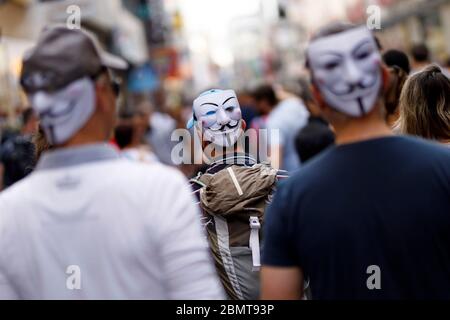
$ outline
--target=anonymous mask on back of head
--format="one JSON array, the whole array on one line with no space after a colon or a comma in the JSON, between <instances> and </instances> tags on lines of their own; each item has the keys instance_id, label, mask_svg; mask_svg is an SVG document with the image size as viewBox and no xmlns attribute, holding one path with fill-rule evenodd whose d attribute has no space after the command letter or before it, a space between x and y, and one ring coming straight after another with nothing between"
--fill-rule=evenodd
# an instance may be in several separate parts
<instances>
[{"instance_id":1,"label":"anonymous mask on back of head","mask_svg":"<svg viewBox=\"0 0 450 320\"><path fill-rule=\"evenodd\" d=\"M212 143L220 147L231 147L237 142L242 133L242 112L236 94L233 90L211 90L199 96L194 102L193 108L194 116L188 124L188 128L191 128L195 125L197 129L203 134L203 139Z\"/></svg>"},{"instance_id":2,"label":"anonymous mask on back of head","mask_svg":"<svg viewBox=\"0 0 450 320\"><path fill-rule=\"evenodd\" d=\"M51 93L41 91L28 95L33 109L40 119L40 124L44 131L48 142L52 145L59 145L65 143L77 133L89 120L95 111L95 87L93 81L86 77L75 81L57 92Z\"/></svg>"},{"instance_id":3,"label":"anonymous mask on back of head","mask_svg":"<svg viewBox=\"0 0 450 320\"><path fill-rule=\"evenodd\" d=\"M314 82L322 94L327 104L338 111L353 117L361 117L372 111L380 94L382 84L381 57L374 38L370 31L365 27L358 27L336 34L316 39L311 42L307 52L310 67Z\"/></svg>"}]
</instances>

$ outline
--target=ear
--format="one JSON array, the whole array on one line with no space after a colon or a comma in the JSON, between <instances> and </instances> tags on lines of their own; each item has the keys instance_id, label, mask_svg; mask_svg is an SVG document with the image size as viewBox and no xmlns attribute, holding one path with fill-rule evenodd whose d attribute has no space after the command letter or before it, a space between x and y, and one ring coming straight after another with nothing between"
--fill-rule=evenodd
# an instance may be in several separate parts
<instances>
[{"instance_id":1,"label":"ear","mask_svg":"<svg viewBox=\"0 0 450 320\"><path fill-rule=\"evenodd\" d=\"M247 124L245 120L242 119L242 126L241 127L244 132L245 132L246 128L247 128Z\"/></svg>"},{"instance_id":2,"label":"ear","mask_svg":"<svg viewBox=\"0 0 450 320\"><path fill-rule=\"evenodd\" d=\"M382 63L381 68L383 84L383 93L387 92L388 88L389 90L390 82L390 78L391 76L388 68L383 64Z\"/></svg>"},{"instance_id":3,"label":"ear","mask_svg":"<svg viewBox=\"0 0 450 320\"><path fill-rule=\"evenodd\" d=\"M97 81L95 84L95 89L96 103L97 109L103 112L104 110L105 112L104 93L105 88L100 81Z\"/></svg>"},{"instance_id":4,"label":"ear","mask_svg":"<svg viewBox=\"0 0 450 320\"><path fill-rule=\"evenodd\" d=\"M326 106L324 100L320 91L315 84L311 84L311 85L310 89L312 93L317 104L322 111L324 110Z\"/></svg>"},{"instance_id":5,"label":"ear","mask_svg":"<svg viewBox=\"0 0 450 320\"><path fill-rule=\"evenodd\" d=\"M114 111L115 109L115 105L111 105L110 91L109 84L106 84L109 80L105 78L101 78L95 84L96 97L97 107L101 112L105 112L110 113L112 107Z\"/></svg>"}]
</instances>

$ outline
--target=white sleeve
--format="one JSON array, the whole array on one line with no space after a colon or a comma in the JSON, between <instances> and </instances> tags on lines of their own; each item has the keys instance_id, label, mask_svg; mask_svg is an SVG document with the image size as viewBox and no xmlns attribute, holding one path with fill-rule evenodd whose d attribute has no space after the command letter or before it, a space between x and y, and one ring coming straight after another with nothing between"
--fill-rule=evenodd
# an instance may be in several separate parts
<instances>
[{"instance_id":1,"label":"white sleeve","mask_svg":"<svg viewBox=\"0 0 450 320\"><path fill-rule=\"evenodd\" d=\"M276 113L272 115L270 115L268 121L267 120L268 137L267 142L269 146L282 146L285 144L284 131L283 125L282 121L277 113Z\"/></svg>"},{"instance_id":2,"label":"white sleeve","mask_svg":"<svg viewBox=\"0 0 450 320\"><path fill-rule=\"evenodd\" d=\"M171 184L172 186L169 190L164 212L162 212L161 227L158 232L159 244L164 273L164 279L167 286L169 299L176 300L215 300L224 299L223 291L210 255L206 238L201 228L199 212L186 180L180 176L176 178L177 182Z\"/></svg>"},{"instance_id":3,"label":"white sleeve","mask_svg":"<svg viewBox=\"0 0 450 320\"><path fill-rule=\"evenodd\" d=\"M0 300L18 300L19 298L16 292L9 282L6 275L0 266Z\"/></svg>"},{"instance_id":4,"label":"white sleeve","mask_svg":"<svg viewBox=\"0 0 450 320\"><path fill-rule=\"evenodd\" d=\"M10 282L4 268L4 264L7 260L5 256L6 250L4 250L5 242L5 231L3 227L4 225L4 219L3 215L5 214L5 209L0 196L0 300L15 300L20 299Z\"/></svg>"}]
</instances>

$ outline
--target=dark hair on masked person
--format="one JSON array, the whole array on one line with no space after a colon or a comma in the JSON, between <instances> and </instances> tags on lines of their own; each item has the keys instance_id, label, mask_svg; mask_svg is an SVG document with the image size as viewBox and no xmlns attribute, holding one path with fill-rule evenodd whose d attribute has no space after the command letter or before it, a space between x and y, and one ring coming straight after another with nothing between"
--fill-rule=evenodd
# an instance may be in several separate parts
<instances>
[{"instance_id":1,"label":"dark hair on masked person","mask_svg":"<svg viewBox=\"0 0 450 320\"><path fill-rule=\"evenodd\" d=\"M411 65L408 57L407 54L399 50L391 49L393 50L389 50L383 54L383 60L385 64L389 67L394 67L394 66L398 67L404 71L407 75L410 74L411 70Z\"/></svg>"}]
</instances>

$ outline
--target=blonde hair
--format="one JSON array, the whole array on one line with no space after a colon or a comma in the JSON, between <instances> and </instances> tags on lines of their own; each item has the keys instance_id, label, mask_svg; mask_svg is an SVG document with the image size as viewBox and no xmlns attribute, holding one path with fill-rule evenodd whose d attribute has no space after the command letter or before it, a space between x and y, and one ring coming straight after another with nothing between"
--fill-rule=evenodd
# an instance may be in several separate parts
<instances>
[{"instance_id":1,"label":"blonde hair","mask_svg":"<svg viewBox=\"0 0 450 320\"><path fill-rule=\"evenodd\" d=\"M446 141L450 140L450 80L443 74L441 68L435 65L431 65L423 71L412 76L408 79L403 89L400 99L400 118L397 124L401 134L414 135L428 139L442 141Z\"/></svg>"}]
</instances>

